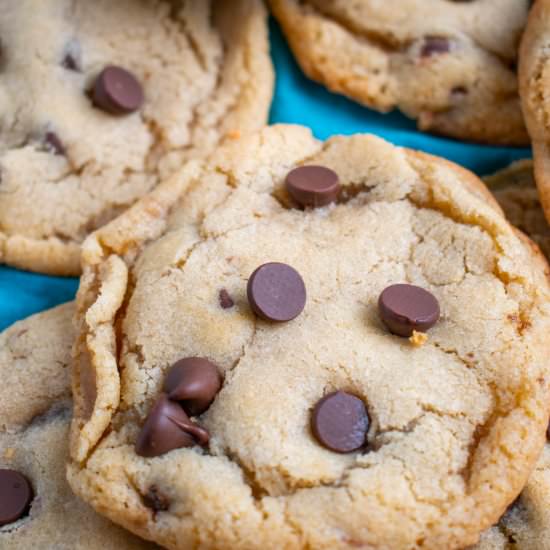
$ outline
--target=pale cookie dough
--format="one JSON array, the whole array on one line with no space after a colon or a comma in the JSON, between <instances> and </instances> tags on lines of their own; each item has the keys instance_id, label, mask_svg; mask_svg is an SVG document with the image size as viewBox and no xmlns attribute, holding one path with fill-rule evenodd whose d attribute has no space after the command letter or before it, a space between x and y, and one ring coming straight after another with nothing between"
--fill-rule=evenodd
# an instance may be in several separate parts
<instances>
[{"instance_id":1,"label":"pale cookie dough","mask_svg":"<svg viewBox=\"0 0 550 550\"><path fill-rule=\"evenodd\" d=\"M535 178L539 190L540 198L546 217L550 222L550 122L549 117L550 109L549 105L550 97L550 63L549 59L550 37L550 0L538 0L534 5L529 17L520 49L519 75L521 100L526 123L532 142L534 161Z\"/></svg>"},{"instance_id":2,"label":"pale cookie dough","mask_svg":"<svg viewBox=\"0 0 550 550\"><path fill-rule=\"evenodd\" d=\"M496 198L509 221L533 240L540 248L546 257L550 260L550 226L546 220L543 212L534 178L533 164L532 160L523 160L512 164L507 168L483 179Z\"/></svg>"},{"instance_id":3,"label":"pale cookie dough","mask_svg":"<svg viewBox=\"0 0 550 550\"><path fill-rule=\"evenodd\" d=\"M34 496L29 513L17 521L0 527L0 549L5 550L39 549L48 550L115 550L156 549L156 545L144 542L101 517L73 495L65 479L65 468L68 450L68 434L71 415L70 388L70 370L71 350L74 334L71 321L75 305L69 303L15 324L0 335L0 419L0 469L16 469L28 478L33 488Z\"/></svg>"},{"instance_id":4,"label":"pale cookie dough","mask_svg":"<svg viewBox=\"0 0 550 550\"><path fill-rule=\"evenodd\" d=\"M0 65L0 263L52 274L73 275L80 274L80 244L91 231L108 222L181 166L184 161L210 152L222 141L262 127L267 121L273 86L273 73L270 59L265 8L260 0L205 1L125 0L22 0L0 3L0 34L2 41ZM142 87L145 99L139 111L115 116L95 106L89 94L98 75L108 65L117 65L133 73Z\"/></svg>"},{"instance_id":5,"label":"pale cookie dough","mask_svg":"<svg viewBox=\"0 0 550 550\"><path fill-rule=\"evenodd\" d=\"M74 365L75 417L72 428L70 483L75 491L101 513L133 531L172 549L209 548L285 548L454 549L476 543L480 532L494 524L524 486L544 443L550 401L548 367L550 316L550 290L541 255L506 222L487 189L473 174L439 158L399 148L373 136L335 137L323 143L314 139L308 129L295 126L274 126L222 148L206 163L193 162L122 216L90 237L83 247L84 272L77 302L78 334ZM160 393L168 370L177 360L195 356L210 359L226 376L220 391L198 421L210 434L209 446L176 449L151 459L136 455L138 436ZM340 389L364 400L370 423L367 448L340 455L320 445L310 428L313 409L323 396ZM258 265L280 261L293 267L304 280L307 296L304 309L291 322L271 323L253 315L247 299L247 281ZM378 296L389 284L409 282L424 288L436 296L442 313L423 345L415 347L407 338L391 335L377 314ZM283 184L289 171L301 164L326 166L338 174L342 188L337 204L304 211L294 205ZM152 486L166 498L166 510L154 515L143 501ZM140 440L142 454L151 450L148 440Z\"/></svg>"},{"instance_id":6,"label":"pale cookie dough","mask_svg":"<svg viewBox=\"0 0 550 550\"><path fill-rule=\"evenodd\" d=\"M272 10L279 21L299 64L308 76L324 84L332 91L341 93L383 113L398 108L409 117L416 119L420 129L458 138L498 144L523 145L529 142L521 113L515 65L519 40L527 17L530 0L476 0L472 1L434 0L269 0Z\"/></svg>"}]
</instances>

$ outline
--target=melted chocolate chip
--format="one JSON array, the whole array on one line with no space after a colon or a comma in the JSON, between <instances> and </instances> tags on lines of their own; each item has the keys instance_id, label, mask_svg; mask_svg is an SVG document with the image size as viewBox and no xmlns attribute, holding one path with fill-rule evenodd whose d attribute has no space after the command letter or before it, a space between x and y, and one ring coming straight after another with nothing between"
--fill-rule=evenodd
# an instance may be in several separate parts
<instances>
[{"instance_id":1,"label":"melted chocolate chip","mask_svg":"<svg viewBox=\"0 0 550 550\"><path fill-rule=\"evenodd\" d=\"M450 52L450 43L448 39L444 37L430 36L424 38L424 42L421 49L421 57L430 57L434 55L446 53Z\"/></svg>"},{"instance_id":2,"label":"melted chocolate chip","mask_svg":"<svg viewBox=\"0 0 550 550\"><path fill-rule=\"evenodd\" d=\"M317 207L324 206L336 200L340 189L339 179L337 174L332 170L324 166L308 165L296 168L289 172L285 181L286 187L288 192L297 203L302 206Z\"/></svg>"},{"instance_id":3,"label":"melted chocolate chip","mask_svg":"<svg viewBox=\"0 0 550 550\"><path fill-rule=\"evenodd\" d=\"M62 61L62 65L65 69L73 71L78 71L80 70L76 60L71 53L67 53L63 59Z\"/></svg>"},{"instance_id":4,"label":"melted chocolate chip","mask_svg":"<svg viewBox=\"0 0 550 550\"><path fill-rule=\"evenodd\" d=\"M252 274L247 285L247 295L250 306L255 313L266 320L279 322L292 320L300 314L305 307L306 299L306 290L304 282L299 273L288 264L273 262L261 265Z\"/></svg>"},{"instance_id":5,"label":"melted chocolate chip","mask_svg":"<svg viewBox=\"0 0 550 550\"><path fill-rule=\"evenodd\" d=\"M9 469L0 469L0 526L15 522L25 516L28 512L33 496L33 490L27 478L17 471Z\"/></svg>"},{"instance_id":6,"label":"melted chocolate chip","mask_svg":"<svg viewBox=\"0 0 550 550\"><path fill-rule=\"evenodd\" d=\"M366 437L369 426L369 417L364 402L354 395L341 391L330 394L321 399L314 408L311 420L312 431L319 443L330 450L340 453L348 453L358 450L366 444Z\"/></svg>"},{"instance_id":7,"label":"melted chocolate chip","mask_svg":"<svg viewBox=\"0 0 550 550\"><path fill-rule=\"evenodd\" d=\"M120 67L114 66L108 66L97 77L92 90L92 99L95 106L109 113L117 115L131 113L138 110L143 103L144 99L143 91L141 85L134 75L128 71Z\"/></svg>"},{"instance_id":8,"label":"melted chocolate chip","mask_svg":"<svg viewBox=\"0 0 550 550\"><path fill-rule=\"evenodd\" d=\"M51 131L45 133L44 139L45 145L47 149L57 155L65 155L65 149L63 144L57 134Z\"/></svg>"},{"instance_id":9,"label":"melted chocolate chip","mask_svg":"<svg viewBox=\"0 0 550 550\"><path fill-rule=\"evenodd\" d=\"M451 95L456 98L461 98L467 95L468 93L468 89L463 86L457 86L451 89Z\"/></svg>"},{"instance_id":10,"label":"melted chocolate chip","mask_svg":"<svg viewBox=\"0 0 550 550\"><path fill-rule=\"evenodd\" d=\"M417 286L408 284L396 284L388 287L381 293L378 302L379 314L381 319L392 333L401 336L408 337L412 335L413 331L424 332L430 328L438 321L440 314L439 302L429 291Z\"/></svg>"},{"instance_id":11,"label":"melted chocolate chip","mask_svg":"<svg viewBox=\"0 0 550 550\"><path fill-rule=\"evenodd\" d=\"M184 410L191 416L199 415L208 408L221 388L222 380L217 366L205 358L195 357L189 357L177 361L170 369L165 379L164 390L171 400L179 401Z\"/></svg>"},{"instance_id":12,"label":"melted chocolate chip","mask_svg":"<svg viewBox=\"0 0 550 550\"><path fill-rule=\"evenodd\" d=\"M224 309L228 309L233 307L234 306L234 302L233 300L226 289L224 288L219 291L219 300L220 306Z\"/></svg>"},{"instance_id":13,"label":"melted chocolate chip","mask_svg":"<svg viewBox=\"0 0 550 550\"><path fill-rule=\"evenodd\" d=\"M143 497L143 501L146 506L154 511L155 513L168 510L170 505L169 499L159 491L159 489L154 485L149 488L149 489Z\"/></svg>"},{"instance_id":14,"label":"melted chocolate chip","mask_svg":"<svg viewBox=\"0 0 550 550\"><path fill-rule=\"evenodd\" d=\"M192 422L180 405L169 400L166 394L161 395L151 410L142 428L135 446L136 454L143 457L154 457L162 455L172 450L184 447L191 447L197 445L206 445L209 440L209 434L205 429Z\"/></svg>"}]
</instances>

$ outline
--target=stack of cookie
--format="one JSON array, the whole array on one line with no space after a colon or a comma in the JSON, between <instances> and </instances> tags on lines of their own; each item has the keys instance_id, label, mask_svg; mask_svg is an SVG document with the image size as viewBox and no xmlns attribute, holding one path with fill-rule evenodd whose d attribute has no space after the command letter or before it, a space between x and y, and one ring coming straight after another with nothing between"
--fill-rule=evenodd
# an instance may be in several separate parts
<instances>
[{"instance_id":1,"label":"stack of cookie","mask_svg":"<svg viewBox=\"0 0 550 550\"><path fill-rule=\"evenodd\" d=\"M535 156L482 181L467 170L441 158L395 146L373 135L336 136L322 142L301 126L266 125L273 84L267 34L267 12L259 0L95 0L21 0L0 6L3 75L0 79L0 101L6 103L0 129L0 259L7 264L51 274L81 274L77 300L17 323L0 335L0 549L210 549L550 549L550 445L546 444L550 406L550 281L546 256L550 255L550 178L547 174L546 35L550 36L550 0L538 0L532 9L519 56L521 107L515 68L518 42L527 18L528 0L399 0L399 13L390 1L272 0L272 7L305 73L375 109L401 108L425 129L475 141L523 144L532 135Z\"/></svg>"}]
</instances>

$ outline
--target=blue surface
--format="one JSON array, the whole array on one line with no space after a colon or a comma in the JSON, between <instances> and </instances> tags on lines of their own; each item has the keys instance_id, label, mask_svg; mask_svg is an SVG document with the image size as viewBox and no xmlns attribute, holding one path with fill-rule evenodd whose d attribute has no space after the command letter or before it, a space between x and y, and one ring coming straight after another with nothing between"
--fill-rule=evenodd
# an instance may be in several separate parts
<instances>
[{"instance_id":1,"label":"blue surface","mask_svg":"<svg viewBox=\"0 0 550 550\"><path fill-rule=\"evenodd\" d=\"M294 61L278 27L272 21L271 26L272 53L277 74L275 95L270 118L271 122L284 122L301 124L310 127L318 138L324 139L334 134L350 134L360 132L374 133L396 144L423 150L447 158L463 165L480 174L490 173L516 159L530 156L529 149L497 148L465 143L420 133L416 131L414 122L397 113L382 115L362 107L342 97L330 93L321 86L306 79ZM49 277L0 267L0 331L17 320L71 299L75 294L78 283L76 279Z\"/></svg>"}]
</instances>

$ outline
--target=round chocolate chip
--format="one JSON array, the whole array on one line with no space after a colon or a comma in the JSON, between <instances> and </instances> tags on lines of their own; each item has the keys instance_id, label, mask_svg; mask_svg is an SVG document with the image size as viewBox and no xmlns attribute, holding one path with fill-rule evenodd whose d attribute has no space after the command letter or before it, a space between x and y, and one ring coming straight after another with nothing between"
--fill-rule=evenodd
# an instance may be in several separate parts
<instances>
[{"instance_id":1,"label":"round chocolate chip","mask_svg":"<svg viewBox=\"0 0 550 550\"><path fill-rule=\"evenodd\" d=\"M33 497L33 490L27 478L20 473L10 469L0 469L0 526L15 522L27 514Z\"/></svg>"},{"instance_id":2,"label":"round chocolate chip","mask_svg":"<svg viewBox=\"0 0 550 550\"><path fill-rule=\"evenodd\" d=\"M170 369L165 379L164 390L171 400L178 401L187 413L192 416L199 415L208 408L221 388L222 380L218 368L207 359L198 357L189 357L177 361Z\"/></svg>"},{"instance_id":3,"label":"round chocolate chip","mask_svg":"<svg viewBox=\"0 0 550 550\"><path fill-rule=\"evenodd\" d=\"M430 57L434 55L446 53L450 52L450 43L448 39L444 37L433 36L425 37L420 53L422 57Z\"/></svg>"},{"instance_id":4,"label":"round chocolate chip","mask_svg":"<svg viewBox=\"0 0 550 550\"><path fill-rule=\"evenodd\" d=\"M95 106L111 114L124 114L131 113L139 109L143 103L144 99L143 91L139 82L134 75L121 67L113 66L108 66L99 74L95 81L92 92L92 99Z\"/></svg>"},{"instance_id":5,"label":"round chocolate chip","mask_svg":"<svg viewBox=\"0 0 550 550\"><path fill-rule=\"evenodd\" d=\"M247 297L252 310L259 316L266 320L279 322L292 320L302 312L306 302L306 289L303 279L295 269L284 263L271 262L262 265L253 272L247 284Z\"/></svg>"},{"instance_id":6,"label":"round chocolate chip","mask_svg":"<svg viewBox=\"0 0 550 550\"><path fill-rule=\"evenodd\" d=\"M152 408L140 432L135 448L136 454L145 457L154 457L162 455L174 449L198 445L206 445L210 439L207 431L191 421L180 405L170 400L167 395L163 393Z\"/></svg>"},{"instance_id":7,"label":"round chocolate chip","mask_svg":"<svg viewBox=\"0 0 550 550\"><path fill-rule=\"evenodd\" d=\"M395 284L386 288L380 295L378 303L380 317L392 333L401 336L408 337L412 335L413 331L424 332L430 328L438 321L440 314L439 302L429 291L417 286L408 284Z\"/></svg>"},{"instance_id":8,"label":"round chocolate chip","mask_svg":"<svg viewBox=\"0 0 550 550\"><path fill-rule=\"evenodd\" d=\"M285 181L287 190L290 195L299 205L303 206L318 207L326 205L336 200L340 189L339 179L337 174L332 170L323 166L311 165L296 168L289 172Z\"/></svg>"},{"instance_id":9,"label":"round chocolate chip","mask_svg":"<svg viewBox=\"0 0 550 550\"><path fill-rule=\"evenodd\" d=\"M330 450L340 453L348 453L358 450L366 444L366 437L369 426L369 417L364 402L354 395L341 391L330 394L321 399L314 408L311 420L312 431L319 443Z\"/></svg>"}]
</instances>

